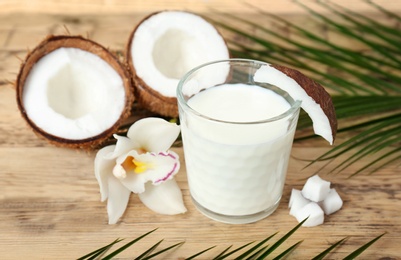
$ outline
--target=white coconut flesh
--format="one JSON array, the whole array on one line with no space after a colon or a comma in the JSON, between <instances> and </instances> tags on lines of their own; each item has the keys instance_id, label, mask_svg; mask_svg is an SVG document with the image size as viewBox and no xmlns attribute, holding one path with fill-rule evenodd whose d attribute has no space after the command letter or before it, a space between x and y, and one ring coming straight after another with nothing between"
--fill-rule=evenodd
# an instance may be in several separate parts
<instances>
[{"instance_id":1,"label":"white coconut flesh","mask_svg":"<svg viewBox=\"0 0 401 260\"><path fill-rule=\"evenodd\" d=\"M176 97L176 88L181 77L188 71L197 66L211 61L225 59L229 58L229 54L228 49L223 38L213 26L201 17L191 13L176 11L166 11L152 15L141 23L136 29L132 39L131 48L131 58L137 76L151 88L166 97Z\"/></svg>"},{"instance_id":2,"label":"white coconut flesh","mask_svg":"<svg viewBox=\"0 0 401 260\"><path fill-rule=\"evenodd\" d=\"M100 134L111 127L120 117L123 111L125 102L125 92L122 78L108 63L95 54L76 48L66 48L62 47L55 50L44 56L34 65L25 82L23 93L23 102L27 115L39 128L52 135L66 139L80 140L92 137Z\"/></svg>"},{"instance_id":3,"label":"white coconut flesh","mask_svg":"<svg viewBox=\"0 0 401 260\"><path fill-rule=\"evenodd\" d=\"M340 196L334 188L330 188L331 183L322 179L316 174L308 179L302 189L303 190L292 189L292 190L289 202L290 214L296 218L298 222L300 222L307 218L308 218L303 224L303 226L310 227L320 225L324 223L324 215L330 215L341 209L343 202Z\"/></svg>"},{"instance_id":4,"label":"white coconut flesh","mask_svg":"<svg viewBox=\"0 0 401 260\"><path fill-rule=\"evenodd\" d=\"M278 87L282 89L288 93L294 100L300 100L302 109L309 115L313 123L313 129L316 134L321 136L325 139L331 144L333 144L335 136L336 129L333 129L333 126L330 122L328 115L326 115L322 108L321 104L317 103L315 99L313 99L297 81L287 75L278 69L271 66L263 66L257 70L254 76L254 81L263 83L267 83ZM336 122L335 118L332 119ZM331 98L330 101L331 104Z\"/></svg>"}]
</instances>

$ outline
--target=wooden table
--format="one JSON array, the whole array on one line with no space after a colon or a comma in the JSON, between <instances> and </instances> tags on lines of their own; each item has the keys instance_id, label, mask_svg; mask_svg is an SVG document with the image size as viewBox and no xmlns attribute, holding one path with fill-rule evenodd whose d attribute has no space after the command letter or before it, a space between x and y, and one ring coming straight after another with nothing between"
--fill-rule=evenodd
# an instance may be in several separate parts
<instances>
[{"instance_id":1,"label":"wooden table","mask_svg":"<svg viewBox=\"0 0 401 260\"><path fill-rule=\"evenodd\" d=\"M189 256L211 246L218 246L200 259L207 259L231 245L239 246L251 241L260 240L278 231L277 239L294 227L297 223L287 208L291 188L301 188L307 177L317 172L321 164L302 169L308 163L294 158L315 158L329 148L327 144L319 140L295 143L282 200L276 212L267 218L254 224L240 225L227 225L210 220L199 213L194 207L190 199L186 178L185 165L181 148L173 148L181 156L182 166L177 178L183 193L188 213L176 216L165 216L155 214L143 206L136 196L132 195L126 213L117 225L107 225L106 204L100 202L99 188L93 173L94 151L82 151L55 147L33 134L20 115L15 100L15 91L10 83L15 80L21 58L49 33L58 34L66 32L65 27L73 34L88 34L90 38L114 50L122 51L129 34L138 21L150 12L165 9L184 9L202 13L211 12L209 7L236 12L251 17L255 10L233 1L181 1L145 3L138 1L107 1L83 0L62 2L50 1L0 1L0 255L2 259L70 259L77 258L119 238L133 239L155 228L159 229L135 247L120 255L124 259L143 251L161 239L165 239L162 248L184 240L186 244L159 259L175 259ZM311 228L300 228L284 245L282 249L304 239L289 259L305 259L313 257L344 237L349 239L331 255L330 259L341 258L380 234L388 232L362 255L360 259L401 259L401 219L399 215L401 204L401 190L400 165L395 164L370 175L363 174L352 178L347 178L359 165L353 166L340 174L330 175L326 169L318 173L332 183L345 201L342 210L326 218L324 225ZM299 19L303 14L300 8L290 2L277 1L268 8L289 18ZM366 6L359 1L339 1L348 3L350 7L365 10ZM401 11L401 6L393 1L381 1L392 10ZM251 1L255 4L262 6L262 1Z\"/></svg>"}]
</instances>

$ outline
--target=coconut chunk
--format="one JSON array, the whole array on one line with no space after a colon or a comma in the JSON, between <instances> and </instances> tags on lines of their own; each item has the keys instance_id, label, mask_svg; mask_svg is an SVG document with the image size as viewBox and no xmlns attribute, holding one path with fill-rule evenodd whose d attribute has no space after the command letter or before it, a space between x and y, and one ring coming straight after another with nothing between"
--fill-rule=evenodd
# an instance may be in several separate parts
<instances>
[{"instance_id":1,"label":"coconut chunk","mask_svg":"<svg viewBox=\"0 0 401 260\"><path fill-rule=\"evenodd\" d=\"M214 26L201 17L192 13L181 11L164 11L153 13L144 19L134 30L130 36L127 47L126 58L129 68L132 73L138 100L144 107L153 112L167 116L178 116L178 110L176 96L176 88L181 77L190 70L202 64L213 61L227 59L229 58L229 52L226 44L223 38Z\"/></svg>"},{"instance_id":2,"label":"coconut chunk","mask_svg":"<svg viewBox=\"0 0 401 260\"><path fill-rule=\"evenodd\" d=\"M324 200L328 195L330 191L330 182L326 181L322 179L317 175L314 175L307 180L302 190L302 195L306 198L314 202L319 202Z\"/></svg>"},{"instance_id":3,"label":"coconut chunk","mask_svg":"<svg viewBox=\"0 0 401 260\"><path fill-rule=\"evenodd\" d=\"M312 202L304 197L303 196L301 190L293 189L292 190L291 195L289 203L290 212L289 214L293 216L295 216L296 212L297 212L306 205Z\"/></svg>"},{"instance_id":4,"label":"coconut chunk","mask_svg":"<svg viewBox=\"0 0 401 260\"><path fill-rule=\"evenodd\" d=\"M341 209L343 202L340 196L334 188L332 188L326 198L322 201L319 204L327 216Z\"/></svg>"},{"instance_id":5,"label":"coconut chunk","mask_svg":"<svg viewBox=\"0 0 401 260\"><path fill-rule=\"evenodd\" d=\"M324 212L319 205L315 202L310 202L300 209L295 213L295 217L299 223L300 222L302 221L308 217L308 219L301 225L307 227L311 227L323 224L324 222Z\"/></svg>"},{"instance_id":6,"label":"coconut chunk","mask_svg":"<svg viewBox=\"0 0 401 260\"><path fill-rule=\"evenodd\" d=\"M294 216L298 222L302 222L305 218L309 217L307 221L302 225L309 227L319 225L324 222L324 214L329 215L337 211L342 207L343 203L342 199L334 188L330 189L330 182L323 180L317 175L316 175L309 178L306 182L302 190L293 189L291 193L290 202L289 200L290 215Z\"/></svg>"}]
</instances>

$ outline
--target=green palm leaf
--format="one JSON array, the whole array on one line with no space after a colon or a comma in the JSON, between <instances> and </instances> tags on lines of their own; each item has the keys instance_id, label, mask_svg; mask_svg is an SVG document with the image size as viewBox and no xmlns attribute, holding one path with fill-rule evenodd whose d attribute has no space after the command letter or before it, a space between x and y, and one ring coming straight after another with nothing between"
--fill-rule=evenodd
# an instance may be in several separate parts
<instances>
[{"instance_id":1,"label":"green palm leaf","mask_svg":"<svg viewBox=\"0 0 401 260\"><path fill-rule=\"evenodd\" d=\"M216 247L217 246L213 246L211 247L210 247L206 249L191 256L185 259L188 260L196 259L196 257L197 257Z\"/></svg>"},{"instance_id":2,"label":"green palm leaf","mask_svg":"<svg viewBox=\"0 0 401 260\"><path fill-rule=\"evenodd\" d=\"M128 243L118 249L114 251L108 255L102 258L104 260L112 259L114 257L124 251L128 248L132 246L134 244L147 236L155 231L157 229L153 229L155 230L150 231L135 239L134 239Z\"/></svg>"},{"instance_id":3,"label":"green palm leaf","mask_svg":"<svg viewBox=\"0 0 401 260\"><path fill-rule=\"evenodd\" d=\"M185 242L179 242L159 251L148 256L141 258L137 258L139 259L146 260L151 259L165 252L170 251L170 250L179 246L183 244ZM158 244L160 243L156 244L156 245L160 245Z\"/></svg>"},{"instance_id":4,"label":"green palm leaf","mask_svg":"<svg viewBox=\"0 0 401 260\"><path fill-rule=\"evenodd\" d=\"M290 22L279 16L255 8L271 27L285 26L294 37L288 37L262 23L257 23L232 14L220 13L221 20L212 20L218 27L235 35L234 40L227 39L233 56L241 58L259 59L271 63L280 63L300 70L328 88L332 95L339 123L338 134L354 135L311 162L333 159L341 155L348 154L347 159L335 165L328 163L325 167L331 164L331 171L340 172L364 158L373 156L369 163L357 170L352 175L365 171L369 168L372 172L393 162L401 156L400 148L401 142L401 47L399 43L401 39L401 33L395 26L380 23L367 16L355 12L331 2L318 2L329 11L330 15L323 15L299 1L297 4L308 11L316 26L327 27L334 34L358 43L364 46L364 51L354 50L350 47L341 45L326 39L316 31L309 30ZM383 15L388 16L397 21L401 21L401 17L371 2L367 2ZM301 129L311 127L311 121L306 113L301 113L298 128ZM313 134L302 135L303 131L297 135L297 141L313 137ZM250 33L256 31L260 33Z\"/></svg>"},{"instance_id":5,"label":"green palm leaf","mask_svg":"<svg viewBox=\"0 0 401 260\"><path fill-rule=\"evenodd\" d=\"M158 247L163 241L164 240L161 240L155 244L147 250L137 257L134 259L137 260L144 259Z\"/></svg>"},{"instance_id":6,"label":"green palm leaf","mask_svg":"<svg viewBox=\"0 0 401 260\"><path fill-rule=\"evenodd\" d=\"M260 242L236 258L237 260L244 259L250 255L251 255L250 259L258 255L262 252L267 249L268 246L265 246L265 243L275 236L277 233L277 232L273 234Z\"/></svg>"},{"instance_id":7,"label":"green palm leaf","mask_svg":"<svg viewBox=\"0 0 401 260\"><path fill-rule=\"evenodd\" d=\"M248 246L254 242L250 242L248 243L243 245L231 251L227 251L231 248L231 246L229 247L217 256L218 257L213 258L213 260L221 260L226 259L230 256L240 251Z\"/></svg>"},{"instance_id":8,"label":"green palm leaf","mask_svg":"<svg viewBox=\"0 0 401 260\"><path fill-rule=\"evenodd\" d=\"M224 249L224 250L213 257L207 257L207 259L234 259L238 260L247 259L252 259L261 260L265 259L273 253L277 252L279 248L286 240L290 239L291 235L299 229L306 220L306 218L285 234L271 246L265 244L269 241L277 234L277 232L269 236L250 248L248 247L255 242L254 241L245 244L230 251L232 245ZM122 239L118 239L109 244L98 249L78 259L82 260L93 259L111 259L122 252L133 246L137 242L154 232L156 230L153 230L134 239L133 240L102 258L101 256L114 245L122 241ZM178 246L184 244L184 242L177 243L163 249L155 253L151 254L164 240L161 240L134 259L152 259L159 255L170 251ZM345 259L352 259L366 251L371 245L382 237L385 233L376 237L349 254ZM291 254L303 241L298 241L289 247L272 259L282 259ZM332 245L314 258L312 259L323 259L326 255L334 250L342 244L347 239L344 238ZM199 257L204 260L206 258L201 255L215 248L217 246L212 246L193 255L185 259L196 259ZM234 254L241 254L237 256L233 258Z\"/></svg>"},{"instance_id":9,"label":"green palm leaf","mask_svg":"<svg viewBox=\"0 0 401 260\"><path fill-rule=\"evenodd\" d=\"M113 245L123 240L121 239L116 239L116 240L107 245L100 248L79 258L76 260L88 260L97 259L102 255L108 251Z\"/></svg>"},{"instance_id":10,"label":"green palm leaf","mask_svg":"<svg viewBox=\"0 0 401 260\"><path fill-rule=\"evenodd\" d=\"M358 256L363 252L371 245L383 236L385 233L373 239L350 254L343 259L346 260L350 260L354 259Z\"/></svg>"},{"instance_id":11,"label":"green palm leaf","mask_svg":"<svg viewBox=\"0 0 401 260\"><path fill-rule=\"evenodd\" d=\"M338 246L346 240L346 238L344 238L340 240L334 244L324 251L315 257L311 259L313 260L321 260L336 247Z\"/></svg>"}]
</instances>

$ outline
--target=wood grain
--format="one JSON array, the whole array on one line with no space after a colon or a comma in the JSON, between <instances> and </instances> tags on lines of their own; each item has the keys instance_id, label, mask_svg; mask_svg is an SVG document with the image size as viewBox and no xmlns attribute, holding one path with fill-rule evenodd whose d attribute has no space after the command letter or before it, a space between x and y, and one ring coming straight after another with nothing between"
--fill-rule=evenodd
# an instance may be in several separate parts
<instances>
[{"instance_id":1,"label":"wood grain","mask_svg":"<svg viewBox=\"0 0 401 260\"><path fill-rule=\"evenodd\" d=\"M21 58L43 38L48 34L66 33L66 27L73 34L84 34L115 51L122 51L130 31L146 13L166 6L203 11L208 7L242 10L237 2L231 1L207 1L173 1L169 3L164 1L146 2L134 1L132 5L127 1L1 1L0 6L0 218L0 254L2 259L75 259L118 238L132 239L158 227L155 232L135 247L122 254L120 259L128 259L163 238L162 248L184 240L185 245L158 259L177 259L188 256L214 245L218 246L200 259L207 259L231 245L238 246L254 240L260 240L278 231L277 239L297 224L294 218L288 215L288 200L292 188L301 188L306 178L315 173L332 182L344 200L344 206L342 210L326 218L325 225L312 228L300 228L284 245L282 249L304 239L298 249L291 255L290 259L309 259L339 240L348 236L346 243L330 255L329 259L343 258L351 251L386 231L386 235L362 255L361 259L400 259L401 221L399 210L401 203L401 191L400 164L395 164L370 175L362 175L349 179L349 174L353 173L358 165L352 167L339 174L328 174L328 170L319 171L322 163L303 169L308 162L294 158L312 159L321 154L329 148L326 143L318 140L294 144L282 201L274 214L257 223L245 225L227 225L207 219L195 209L190 199L186 181L185 164L181 148L173 149L180 155L182 166L177 178L183 193L188 213L176 216L164 216L155 214L143 206L135 195L131 197L126 213L117 225L108 225L105 204L100 202L99 188L93 173L93 161L95 152L79 151L55 147L33 134L21 117L16 105L15 92L11 83L17 74ZM304 21L307 27L309 19L291 4L282 5L275 3L273 8L295 22ZM245 8L244 17L264 20ZM396 11L395 1L385 1ZM351 7L356 8L355 1L348 1ZM285 34L285 28L276 28ZM225 37L232 37L226 32Z\"/></svg>"},{"instance_id":2,"label":"wood grain","mask_svg":"<svg viewBox=\"0 0 401 260\"><path fill-rule=\"evenodd\" d=\"M306 13L304 8L290 0L273 1L255 0L238 1L224 0L155 0L151 1L141 0L45 0L2 0L0 3L0 13L40 13L63 14L129 14L141 12L149 13L154 11L167 9L172 10L188 10L195 11L199 13L209 13L213 10L223 10L241 14L248 13L255 14L255 8L261 10L270 11L279 14L283 14ZM337 0L335 3L346 7L352 10L357 10L363 12L370 12L374 10L372 6L361 0ZM400 4L396 1L378 0L373 2L385 8L396 12L401 10ZM306 3L320 12L328 12L312 0L300 1Z\"/></svg>"}]
</instances>

